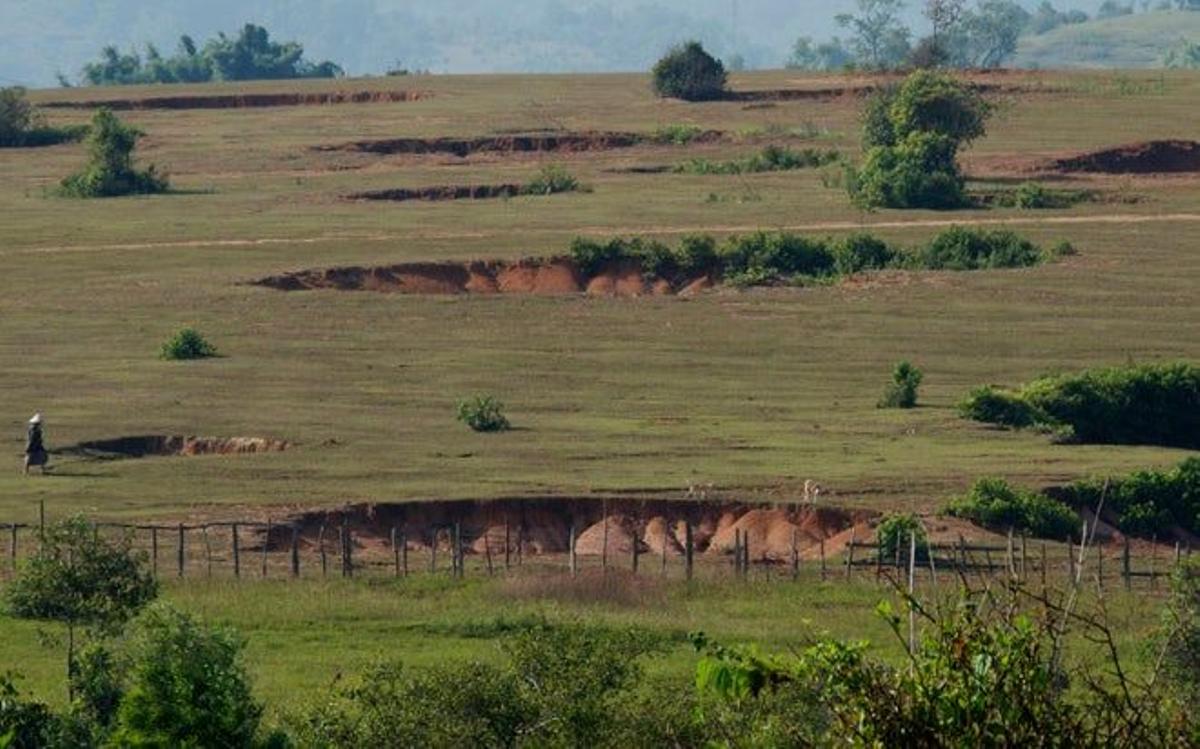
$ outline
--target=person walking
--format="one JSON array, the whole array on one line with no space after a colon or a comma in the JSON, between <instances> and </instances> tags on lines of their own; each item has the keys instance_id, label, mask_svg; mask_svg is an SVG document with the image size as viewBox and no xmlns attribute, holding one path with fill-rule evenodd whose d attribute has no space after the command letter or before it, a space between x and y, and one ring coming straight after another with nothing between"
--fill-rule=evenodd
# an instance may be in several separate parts
<instances>
[{"instance_id":1,"label":"person walking","mask_svg":"<svg viewBox=\"0 0 1200 749\"><path fill-rule=\"evenodd\" d=\"M24 472L28 475L30 467L35 466L39 467L42 473L45 474L48 454L45 448L41 413L36 413L29 421L25 453Z\"/></svg>"}]
</instances>

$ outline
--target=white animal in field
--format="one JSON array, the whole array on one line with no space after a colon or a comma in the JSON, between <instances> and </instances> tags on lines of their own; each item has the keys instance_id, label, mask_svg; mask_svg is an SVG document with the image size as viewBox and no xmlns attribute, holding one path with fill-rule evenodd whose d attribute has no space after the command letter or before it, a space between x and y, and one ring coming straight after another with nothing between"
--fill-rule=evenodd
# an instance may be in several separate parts
<instances>
[{"instance_id":1,"label":"white animal in field","mask_svg":"<svg viewBox=\"0 0 1200 749\"><path fill-rule=\"evenodd\" d=\"M810 479L805 481L804 488L804 502L816 506L822 487L816 482Z\"/></svg>"}]
</instances>

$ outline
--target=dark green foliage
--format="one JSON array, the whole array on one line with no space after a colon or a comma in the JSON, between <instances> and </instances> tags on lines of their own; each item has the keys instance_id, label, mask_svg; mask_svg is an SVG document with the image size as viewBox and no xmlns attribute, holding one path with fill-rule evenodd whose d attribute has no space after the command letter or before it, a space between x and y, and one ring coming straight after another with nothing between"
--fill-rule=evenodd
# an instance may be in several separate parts
<instances>
[{"instance_id":1,"label":"dark green foliage","mask_svg":"<svg viewBox=\"0 0 1200 749\"><path fill-rule=\"evenodd\" d=\"M637 263L647 275L654 277L670 277L680 268L681 264L695 262L699 257L678 256L669 247L658 241L639 238L618 238L602 241L579 237L574 240L570 249L570 256L585 277L600 273L608 265L624 262ZM689 252L706 252L705 238L693 238L685 241Z\"/></svg>"},{"instance_id":2,"label":"dark green foliage","mask_svg":"<svg viewBox=\"0 0 1200 749\"><path fill-rule=\"evenodd\" d=\"M968 270L1026 267L1038 264L1044 260L1043 252L1030 241L1006 230L985 230L957 227L952 227L937 235L922 251L920 266L929 269Z\"/></svg>"},{"instance_id":3,"label":"dark green foliage","mask_svg":"<svg viewBox=\"0 0 1200 749\"><path fill-rule=\"evenodd\" d=\"M1085 190L1066 190L1049 188L1035 182L1026 182L1011 190L1003 190L982 193L979 197L982 203L993 203L998 206L1025 210L1056 209L1066 208L1096 199L1095 193Z\"/></svg>"},{"instance_id":4,"label":"dark green foliage","mask_svg":"<svg viewBox=\"0 0 1200 749\"><path fill-rule=\"evenodd\" d=\"M153 45L147 46L144 59L135 52L122 54L113 46L105 47L98 62L90 63L83 68L83 79L91 85L109 85L159 83L194 83L218 80L247 80L339 77L343 74L340 67L329 61L315 63L303 60L303 47L296 42L274 43L265 28L247 23L235 37L231 38L222 33L206 42L201 50L187 34L181 37L177 54L165 59Z\"/></svg>"},{"instance_id":5,"label":"dark green foliage","mask_svg":"<svg viewBox=\"0 0 1200 749\"><path fill-rule=\"evenodd\" d=\"M1080 517L1066 505L1042 494L1017 488L998 478L984 478L976 481L967 495L953 500L947 506L946 513L1001 532L1011 529L1027 532L1034 536L1059 540L1077 535L1081 526Z\"/></svg>"},{"instance_id":6,"label":"dark green foliage","mask_svg":"<svg viewBox=\"0 0 1200 749\"><path fill-rule=\"evenodd\" d=\"M60 194L70 197L91 198L160 193L169 189L166 177L156 172L153 166L146 170L134 169L133 154L137 139L142 135L139 131L124 124L108 109L101 109L93 117L87 140L89 161L84 170L63 180L60 187Z\"/></svg>"},{"instance_id":7,"label":"dark green foliage","mask_svg":"<svg viewBox=\"0 0 1200 749\"><path fill-rule=\"evenodd\" d=\"M13 147L38 147L82 140L87 135L89 128L85 126L65 126L51 127L46 125L43 116L27 101L25 88L18 86L0 88L0 148Z\"/></svg>"},{"instance_id":8,"label":"dark green foliage","mask_svg":"<svg viewBox=\"0 0 1200 749\"><path fill-rule=\"evenodd\" d=\"M703 128L695 125L685 124L672 124L659 127L648 136L647 140L652 143L667 145L684 146L695 140L705 132Z\"/></svg>"},{"instance_id":9,"label":"dark green foliage","mask_svg":"<svg viewBox=\"0 0 1200 749\"><path fill-rule=\"evenodd\" d=\"M835 266L835 259L828 242L787 233L757 232L749 235L730 237L720 249L720 257L726 273L737 274L748 272L761 271L780 277L787 276L809 276L818 277L831 275Z\"/></svg>"},{"instance_id":10,"label":"dark green foliage","mask_svg":"<svg viewBox=\"0 0 1200 749\"><path fill-rule=\"evenodd\" d=\"M473 397L459 402L457 409L457 419L471 428L475 432L491 433L507 431L511 425L503 413L503 405L491 395Z\"/></svg>"},{"instance_id":11,"label":"dark green foliage","mask_svg":"<svg viewBox=\"0 0 1200 749\"><path fill-rule=\"evenodd\" d=\"M879 238L863 233L854 233L838 240L832 246L836 272L841 275L850 275L864 271L879 270L891 267L898 261L899 251Z\"/></svg>"},{"instance_id":12,"label":"dark green foliage","mask_svg":"<svg viewBox=\"0 0 1200 749\"><path fill-rule=\"evenodd\" d=\"M562 167L558 165L547 165L541 169L537 177L523 186L522 193L529 195L548 195L566 192L573 192L580 188L579 181Z\"/></svg>"},{"instance_id":13,"label":"dark green foliage","mask_svg":"<svg viewBox=\"0 0 1200 749\"><path fill-rule=\"evenodd\" d=\"M187 327L180 330L161 346L160 353L160 359L176 361L204 359L217 356L217 349L209 342L194 328Z\"/></svg>"},{"instance_id":14,"label":"dark green foliage","mask_svg":"<svg viewBox=\"0 0 1200 749\"><path fill-rule=\"evenodd\" d=\"M622 711L642 677L639 659L656 648L653 638L635 631L616 632L578 625L552 625L543 623L527 627L501 643L506 662L501 665L474 664L437 666L411 674L395 665L377 667L358 684L339 691L331 700L297 721L296 738L302 746L348 747L373 746L475 746L498 747L525 746L621 746L630 725Z\"/></svg>"},{"instance_id":15,"label":"dark green foliage","mask_svg":"<svg viewBox=\"0 0 1200 749\"><path fill-rule=\"evenodd\" d=\"M720 162L699 158L689 160L673 167L676 173L700 174L735 174L786 171L824 166L836 162L841 158L840 153L834 150L821 150L809 148L798 151L785 147L771 145L766 147L758 154L742 159Z\"/></svg>"},{"instance_id":16,"label":"dark green foliage","mask_svg":"<svg viewBox=\"0 0 1200 749\"><path fill-rule=\"evenodd\" d=\"M1078 374L1045 376L1025 385L1016 391L1005 392L989 388L974 391L960 406L960 412L967 418L1014 427L1043 426L1063 430L1078 442L1104 444L1146 444L1193 449L1200 448L1200 368L1187 363L1135 365L1088 370Z\"/></svg>"},{"instance_id":17,"label":"dark green foliage","mask_svg":"<svg viewBox=\"0 0 1200 749\"><path fill-rule=\"evenodd\" d=\"M901 361L895 365L892 374L892 379L878 405L879 408L887 408L910 409L916 407L919 387L923 379L923 372L907 361Z\"/></svg>"},{"instance_id":18,"label":"dark green foliage","mask_svg":"<svg viewBox=\"0 0 1200 749\"><path fill-rule=\"evenodd\" d=\"M1171 690L1190 713L1195 716L1200 709L1200 561L1188 555L1176 568L1172 577L1170 598L1164 612L1162 625L1157 639L1164 652L1164 673ZM1200 738L1200 729L1193 730L1191 746L1195 746Z\"/></svg>"},{"instance_id":19,"label":"dark green foliage","mask_svg":"<svg viewBox=\"0 0 1200 749\"><path fill-rule=\"evenodd\" d=\"M235 635L222 629L208 627L166 605L152 607L134 622L129 636L129 668L110 743L116 746L179 747L257 747L262 706L254 700L241 658L242 643Z\"/></svg>"},{"instance_id":20,"label":"dark green foliage","mask_svg":"<svg viewBox=\"0 0 1200 749\"><path fill-rule=\"evenodd\" d=\"M1192 457L1170 470L1140 470L1127 476L1102 480L1096 479L1077 482L1063 491L1064 500L1077 507L1098 507L1102 495L1107 514L1113 517L1118 528L1127 533L1148 538L1156 536L1163 538L1170 537L1179 528L1193 534L1200 533L1200 458Z\"/></svg>"},{"instance_id":21,"label":"dark green foliage","mask_svg":"<svg viewBox=\"0 0 1200 749\"><path fill-rule=\"evenodd\" d=\"M654 91L661 97L671 97L691 101L703 101L721 98L725 94L726 72L722 63L707 53L699 42L691 41L672 49L656 63L652 71Z\"/></svg>"},{"instance_id":22,"label":"dark green foliage","mask_svg":"<svg viewBox=\"0 0 1200 749\"><path fill-rule=\"evenodd\" d=\"M898 551L903 561L907 561L910 550L911 538L915 537L918 555L926 555L928 551L928 542L924 528L919 518L912 514L892 514L881 520L877 528L877 542L879 546L879 554L886 560L894 559Z\"/></svg>"},{"instance_id":23,"label":"dark green foliage","mask_svg":"<svg viewBox=\"0 0 1200 749\"><path fill-rule=\"evenodd\" d=\"M691 275L708 272L716 266L718 259L716 239L707 235L688 235L683 238L676 253L677 263L681 272Z\"/></svg>"},{"instance_id":24,"label":"dark green foliage","mask_svg":"<svg viewBox=\"0 0 1200 749\"><path fill-rule=\"evenodd\" d=\"M946 209L966 205L965 182L956 160L959 149L984 134L991 108L970 86L944 74L931 71L916 71L898 87L881 90L869 101L863 117L865 158L861 167L849 171L848 189L855 204L865 209L884 207Z\"/></svg>"},{"instance_id":25,"label":"dark green foliage","mask_svg":"<svg viewBox=\"0 0 1200 749\"><path fill-rule=\"evenodd\" d=\"M61 734L62 728L60 719L53 714L47 705L23 700L15 685L13 674L0 674L0 747L8 747L12 749L37 749L56 745Z\"/></svg>"}]
</instances>

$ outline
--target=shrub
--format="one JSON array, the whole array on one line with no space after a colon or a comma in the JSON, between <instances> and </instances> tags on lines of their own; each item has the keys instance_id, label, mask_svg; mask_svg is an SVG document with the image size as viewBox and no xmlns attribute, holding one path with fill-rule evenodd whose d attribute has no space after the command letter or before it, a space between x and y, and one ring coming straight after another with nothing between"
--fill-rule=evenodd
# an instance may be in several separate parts
<instances>
[{"instance_id":1,"label":"shrub","mask_svg":"<svg viewBox=\"0 0 1200 749\"><path fill-rule=\"evenodd\" d=\"M750 235L732 237L721 247L720 256L726 272L736 274L755 270L779 276L811 276L818 277L831 275L835 267L835 259L827 242L787 233L770 233L761 231Z\"/></svg>"},{"instance_id":2,"label":"shrub","mask_svg":"<svg viewBox=\"0 0 1200 749\"><path fill-rule=\"evenodd\" d=\"M204 625L164 604L151 607L131 625L128 682L117 713L114 733L109 743L115 746L253 747L263 745L258 742L262 706L252 697L249 680L241 660L242 642L229 631Z\"/></svg>"},{"instance_id":3,"label":"shrub","mask_svg":"<svg viewBox=\"0 0 1200 749\"><path fill-rule=\"evenodd\" d=\"M868 234L856 233L840 239L832 247L835 263L836 272L841 275L850 275L868 270L877 270L889 267L897 260L898 252L886 242Z\"/></svg>"},{"instance_id":4,"label":"shrub","mask_svg":"<svg viewBox=\"0 0 1200 749\"><path fill-rule=\"evenodd\" d=\"M716 162L702 158L689 159L673 168L676 173L697 174L701 175L757 173L794 170L824 166L838 161L841 157L839 152L832 150L823 151L809 148L798 151L784 147L772 145L766 147L759 153L749 157L732 161Z\"/></svg>"},{"instance_id":5,"label":"shrub","mask_svg":"<svg viewBox=\"0 0 1200 749\"><path fill-rule=\"evenodd\" d=\"M84 170L63 180L60 187L60 194L70 197L85 198L108 197L137 194L149 194L165 192L168 188L167 179L152 166L146 170L136 170L133 165L133 152L141 132L124 124L108 109L100 109L93 117L87 141L90 160Z\"/></svg>"},{"instance_id":6,"label":"shrub","mask_svg":"<svg viewBox=\"0 0 1200 749\"><path fill-rule=\"evenodd\" d=\"M31 147L52 145L80 140L88 134L88 126L48 127L40 114L27 100L24 87L14 86L0 88L0 147Z\"/></svg>"},{"instance_id":7,"label":"shrub","mask_svg":"<svg viewBox=\"0 0 1200 749\"><path fill-rule=\"evenodd\" d=\"M1103 495L1106 509L1114 516L1117 527L1125 533L1146 537L1170 535L1178 527L1190 533L1200 533L1200 458L1189 458L1175 468L1167 470L1141 470L1124 477L1105 480L1092 479L1076 482L1064 491L1064 499L1074 506L1095 508Z\"/></svg>"},{"instance_id":8,"label":"shrub","mask_svg":"<svg viewBox=\"0 0 1200 749\"><path fill-rule=\"evenodd\" d=\"M161 346L160 357L166 360L194 360L218 356L216 348L210 343L194 328L187 327L180 330Z\"/></svg>"},{"instance_id":9,"label":"shrub","mask_svg":"<svg viewBox=\"0 0 1200 749\"><path fill-rule=\"evenodd\" d=\"M45 704L28 701L22 698L14 682L15 678L12 673L0 673L0 747L10 746L14 749L34 749L38 747L59 746L62 728L60 719L55 716Z\"/></svg>"},{"instance_id":10,"label":"shrub","mask_svg":"<svg viewBox=\"0 0 1200 749\"><path fill-rule=\"evenodd\" d=\"M547 195L566 192L572 192L578 190L580 186L578 180L559 165L547 165L542 168L537 177L524 186L522 192L529 195Z\"/></svg>"},{"instance_id":11,"label":"shrub","mask_svg":"<svg viewBox=\"0 0 1200 749\"><path fill-rule=\"evenodd\" d=\"M457 408L457 417L459 421L469 426L473 431L487 433L501 432L510 429L511 425L503 413L503 405L491 395L477 396L459 402Z\"/></svg>"},{"instance_id":12,"label":"shrub","mask_svg":"<svg viewBox=\"0 0 1200 749\"><path fill-rule=\"evenodd\" d=\"M884 518L877 527L877 543L879 547L879 553L883 559L894 559L898 552L906 561L910 548L910 538L915 537L918 555L928 553L928 542L924 528L918 517L912 514L893 514Z\"/></svg>"},{"instance_id":13,"label":"shrub","mask_svg":"<svg viewBox=\"0 0 1200 749\"><path fill-rule=\"evenodd\" d=\"M654 91L660 96L678 98L688 101L702 101L720 98L725 94L726 72L721 62L707 53L699 42L691 41L672 49L656 63L652 71Z\"/></svg>"},{"instance_id":14,"label":"shrub","mask_svg":"<svg viewBox=\"0 0 1200 749\"><path fill-rule=\"evenodd\" d=\"M917 368L907 361L901 361L895 365L892 374L892 379L878 405L879 408L889 408L910 409L916 406L919 387L923 378L923 373Z\"/></svg>"},{"instance_id":15,"label":"shrub","mask_svg":"<svg viewBox=\"0 0 1200 749\"><path fill-rule=\"evenodd\" d=\"M654 143L681 146L688 145L704 133L703 128L689 124L672 124L659 127L649 136L649 140Z\"/></svg>"},{"instance_id":16,"label":"shrub","mask_svg":"<svg viewBox=\"0 0 1200 749\"><path fill-rule=\"evenodd\" d=\"M1012 393L1004 393L988 388L974 391L960 407L962 415L976 420L1016 427L1047 426L1067 431L1079 442L1103 444L1148 444L1189 449L1200 449L1200 368L1181 362L1094 369L1077 374L1048 376L1034 380Z\"/></svg>"},{"instance_id":17,"label":"shrub","mask_svg":"<svg viewBox=\"0 0 1200 749\"><path fill-rule=\"evenodd\" d=\"M714 270L718 263L718 257L716 240L712 236L706 235L688 235L683 238L676 254L679 267L684 274L695 274L708 272Z\"/></svg>"},{"instance_id":18,"label":"shrub","mask_svg":"<svg viewBox=\"0 0 1200 749\"><path fill-rule=\"evenodd\" d=\"M1163 619L1157 639L1164 654L1164 672L1171 691L1175 693L1191 714L1195 715L1200 708L1200 561L1189 555L1177 565L1172 575L1170 598L1163 614Z\"/></svg>"},{"instance_id":19,"label":"shrub","mask_svg":"<svg viewBox=\"0 0 1200 749\"><path fill-rule=\"evenodd\" d=\"M573 261L585 277L595 275L603 270L607 265L624 261L636 263L646 275L653 277L669 277L679 269L679 258L669 247L657 241L640 238L613 238L604 242L580 237L575 239L570 248L569 253Z\"/></svg>"},{"instance_id":20,"label":"shrub","mask_svg":"<svg viewBox=\"0 0 1200 749\"><path fill-rule=\"evenodd\" d=\"M1042 494L1016 488L999 478L984 478L976 481L967 495L952 500L946 508L946 514L966 519L991 529L1003 531L1008 529L1023 530L1035 536L1060 540L1066 537L1077 535L1080 528L1080 517L1064 504Z\"/></svg>"},{"instance_id":21,"label":"shrub","mask_svg":"<svg viewBox=\"0 0 1200 749\"><path fill-rule=\"evenodd\" d=\"M1030 241L1006 230L985 230L957 227L952 227L938 234L922 251L920 261L922 267L930 269L966 270L1025 267L1035 265L1044 259L1042 251Z\"/></svg>"}]
</instances>

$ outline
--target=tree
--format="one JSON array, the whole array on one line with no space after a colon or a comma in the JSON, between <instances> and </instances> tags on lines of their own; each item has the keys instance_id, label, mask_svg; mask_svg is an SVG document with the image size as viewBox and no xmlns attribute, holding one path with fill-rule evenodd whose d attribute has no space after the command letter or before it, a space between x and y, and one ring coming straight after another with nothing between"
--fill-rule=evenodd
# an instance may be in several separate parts
<instances>
[{"instance_id":1,"label":"tree","mask_svg":"<svg viewBox=\"0 0 1200 749\"><path fill-rule=\"evenodd\" d=\"M146 554L133 552L129 537L113 542L103 539L85 519L73 518L49 527L42 532L38 549L23 566L4 594L11 615L21 618L60 622L67 627L67 666L68 684L72 683L75 670L76 629L82 627L105 631L119 627L157 596L159 586L145 566Z\"/></svg>"},{"instance_id":2,"label":"tree","mask_svg":"<svg viewBox=\"0 0 1200 749\"><path fill-rule=\"evenodd\" d=\"M60 186L62 194L72 197L108 197L135 194L148 194L164 192L168 189L168 181L151 166L146 170L134 169L133 152L142 132L121 122L110 110L102 108L93 117L88 138L89 162L83 171L65 178Z\"/></svg>"},{"instance_id":3,"label":"tree","mask_svg":"<svg viewBox=\"0 0 1200 749\"><path fill-rule=\"evenodd\" d=\"M18 86L0 88L0 146L20 145L30 131L41 124L41 120L37 112L26 98L26 89Z\"/></svg>"},{"instance_id":4,"label":"tree","mask_svg":"<svg viewBox=\"0 0 1200 749\"><path fill-rule=\"evenodd\" d=\"M923 372L908 361L901 361L895 365L892 374L892 381L886 389L883 397L879 403L879 408L891 408L910 409L916 406L919 387L923 379Z\"/></svg>"},{"instance_id":5,"label":"tree","mask_svg":"<svg viewBox=\"0 0 1200 749\"><path fill-rule=\"evenodd\" d=\"M1030 21L1030 14L1019 4L1010 0L983 0L977 9L964 17L965 47L963 63L968 66L982 68L996 68L1001 66L1016 54L1019 38Z\"/></svg>"},{"instance_id":6,"label":"tree","mask_svg":"<svg viewBox=\"0 0 1200 749\"><path fill-rule=\"evenodd\" d=\"M855 55L857 63L864 68L880 70L895 67L907 57L909 51L911 32L901 21L900 14L904 7L904 0L857 0L858 14L840 14L834 18L838 25L851 31L850 46Z\"/></svg>"},{"instance_id":7,"label":"tree","mask_svg":"<svg viewBox=\"0 0 1200 749\"><path fill-rule=\"evenodd\" d=\"M794 44L792 54L784 66L790 69L822 71L832 71L845 69L854 63L853 54L847 49L839 37L835 37L828 41L816 45L810 37L800 37Z\"/></svg>"},{"instance_id":8,"label":"tree","mask_svg":"<svg viewBox=\"0 0 1200 749\"><path fill-rule=\"evenodd\" d=\"M688 101L702 101L720 98L725 92L727 74L722 63L707 53L699 42L691 41L672 49L656 63L652 71L654 89L659 96L679 98Z\"/></svg>"},{"instance_id":9,"label":"tree","mask_svg":"<svg viewBox=\"0 0 1200 749\"><path fill-rule=\"evenodd\" d=\"M1163 58L1163 66L1172 69L1200 69L1200 44L1193 43L1181 38L1168 49Z\"/></svg>"},{"instance_id":10,"label":"tree","mask_svg":"<svg viewBox=\"0 0 1200 749\"><path fill-rule=\"evenodd\" d=\"M948 61L947 44L947 37L955 29L963 15L965 8L965 0L926 0L923 13L930 23L932 28L931 35L920 43L913 54L916 67L937 67Z\"/></svg>"},{"instance_id":11,"label":"tree","mask_svg":"<svg viewBox=\"0 0 1200 749\"><path fill-rule=\"evenodd\" d=\"M303 46L296 42L277 43L271 41L268 30L254 24L246 24L235 39L230 39L223 32L205 45L205 55L212 63L216 78L224 80L282 79L316 77L335 77L342 74L341 68L328 61L313 64L303 60Z\"/></svg>"}]
</instances>

